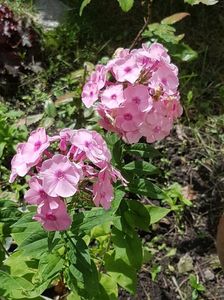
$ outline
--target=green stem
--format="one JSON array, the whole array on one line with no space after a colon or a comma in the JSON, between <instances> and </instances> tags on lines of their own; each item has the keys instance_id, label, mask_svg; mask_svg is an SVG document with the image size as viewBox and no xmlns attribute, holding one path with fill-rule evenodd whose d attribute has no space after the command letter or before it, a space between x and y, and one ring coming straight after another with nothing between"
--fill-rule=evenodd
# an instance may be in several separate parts
<instances>
[{"instance_id":1,"label":"green stem","mask_svg":"<svg viewBox=\"0 0 224 300\"><path fill-rule=\"evenodd\" d=\"M66 230L65 232L64 230L64 233L68 240L71 242L75 249L76 249L76 246L71 237Z\"/></svg>"},{"instance_id":2,"label":"green stem","mask_svg":"<svg viewBox=\"0 0 224 300\"><path fill-rule=\"evenodd\" d=\"M7 256L9 256L9 254L7 250L5 248L2 242L3 241L0 241L0 245L3 251L4 251Z\"/></svg>"}]
</instances>

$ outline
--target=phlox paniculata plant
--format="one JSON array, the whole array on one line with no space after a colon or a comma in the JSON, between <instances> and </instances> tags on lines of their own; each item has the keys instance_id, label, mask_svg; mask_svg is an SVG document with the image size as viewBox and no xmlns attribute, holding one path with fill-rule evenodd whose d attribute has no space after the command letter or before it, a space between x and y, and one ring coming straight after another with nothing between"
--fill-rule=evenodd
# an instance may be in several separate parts
<instances>
[{"instance_id":1,"label":"phlox paniculata plant","mask_svg":"<svg viewBox=\"0 0 224 300\"><path fill-rule=\"evenodd\" d=\"M130 50L128 49L119 49L114 53L114 58L105 65L97 65L95 70L90 76L83 89L82 96L82 100L87 108L92 107L97 110L100 117L100 125L108 131L115 132L122 137L125 142L130 144L139 142L140 138L145 137L147 142L150 143L161 140L169 134L173 126L173 122L181 115L183 110L179 100L180 98L178 88L179 84L178 75L178 68L172 63L166 49L160 43L155 43L150 46L143 44L142 48Z\"/></svg>"},{"instance_id":2,"label":"phlox paniculata plant","mask_svg":"<svg viewBox=\"0 0 224 300\"><path fill-rule=\"evenodd\" d=\"M118 49L115 53L114 58L105 65L97 65L95 71L91 74L83 88L82 100L88 108L92 107L98 112L101 126L108 132L105 136L111 151L102 136L94 130L63 128L57 135L49 136L44 128L39 128L32 132L26 142L18 144L16 153L11 162L12 169L9 182L13 183L18 176L27 178L29 187L24 196L28 212L20 212L22 216L12 227L15 233L13 237L18 245L17 260L28 259L40 260L32 278L32 291L24 295L19 294L19 299L26 297L37 297L58 279L74 299L118 299L119 286L134 294L137 286L137 274L144 260L143 246L137 230L148 231L150 226L168 214L173 209L168 202L169 208L145 204L137 199L142 196L152 199L160 199L162 204L169 195L149 179L157 174L158 168L151 164L151 159L157 156L157 151L149 144L137 141L144 137L148 143L161 140L169 134L174 122L182 113L178 88L178 69L171 61L166 49L161 44L155 43L150 46L143 44L140 49ZM87 200L97 207L88 206L81 196L85 193L89 194ZM6 283L9 276L0 272L0 281L2 275ZM8 296L8 284L4 284L4 293ZM10 292L12 296L10 299L16 299L13 288ZM20 293L24 290L19 287L15 290ZM38 207L34 213L32 205ZM10 260L13 255L5 263L10 265ZM27 230L27 223L32 227ZM113 162L119 170L112 166ZM32 220L38 221L42 226ZM27 280L24 275L22 280Z\"/></svg>"},{"instance_id":3,"label":"phlox paniculata plant","mask_svg":"<svg viewBox=\"0 0 224 300\"><path fill-rule=\"evenodd\" d=\"M96 206L102 206L106 209L109 209L113 198L113 187L112 183L120 179L125 186L126 182L117 169L110 164L111 155L104 140L101 135L94 131L83 129L76 130L66 129L61 130L59 134L52 137L48 136L44 128L39 128L31 133L27 141L18 145L16 154L13 158L11 163L12 167L10 182L13 182L17 176L22 176L29 175L29 189L25 194L25 201L29 204L37 206L37 212L34 219L40 222L46 230L52 231L59 230L65 230L69 228L71 224L71 219L66 208L66 199L75 195L80 190L80 186L87 186L88 190L93 194L93 201ZM85 181L89 185L82 185Z\"/></svg>"}]
</instances>

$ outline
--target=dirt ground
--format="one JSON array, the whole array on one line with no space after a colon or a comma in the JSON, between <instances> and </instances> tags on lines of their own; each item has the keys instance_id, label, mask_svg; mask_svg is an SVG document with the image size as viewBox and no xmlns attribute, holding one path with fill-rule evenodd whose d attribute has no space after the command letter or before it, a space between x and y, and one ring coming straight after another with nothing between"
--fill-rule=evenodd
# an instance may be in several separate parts
<instances>
[{"instance_id":1,"label":"dirt ground","mask_svg":"<svg viewBox=\"0 0 224 300\"><path fill-rule=\"evenodd\" d=\"M122 290L119 299L164 300L187 299L211 299L213 300L224 299L224 274L220 266L218 258L215 244L218 220L224 209L224 158L222 154L221 145L216 137L208 136L204 127L196 133L184 126L177 126L172 135L157 146L163 154L163 157L167 157L165 164L169 164L168 182L178 182L184 187L183 191L188 198L192 201L194 207L186 208L178 220L173 216L168 216L150 233L140 233L144 238L146 244L155 236L159 237L157 246L159 250L154 257L152 262L145 264L139 275L137 295L132 297ZM194 274L200 283L204 286L205 290L199 293L197 297L192 296L193 289L189 282L189 275ZM161 270L153 282L150 272L156 262L161 266ZM165 255L167 247L174 248L176 252L171 256ZM183 259L188 265L184 271L180 266ZM163 168L163 162L160 167ZM219 134L223 133L222 129Z\"/></svg>"}]
</instances>

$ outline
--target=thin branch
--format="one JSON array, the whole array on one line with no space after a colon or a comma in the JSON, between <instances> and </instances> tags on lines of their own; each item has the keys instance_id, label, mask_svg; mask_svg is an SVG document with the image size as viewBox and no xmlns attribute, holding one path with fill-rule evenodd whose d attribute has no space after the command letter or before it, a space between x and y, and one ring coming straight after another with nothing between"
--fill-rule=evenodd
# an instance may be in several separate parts
<instances>
[{"instance_id":1,"label":"thin branch","mask_svg":"<svg viewBox=\"0 0 224 300\"><path fill-rule=\"evenodd\" d=\"M148 17L144 18L144 24L142 28L140 30L136 36L130 47L130 50L133 49L135 45L136 45L140 38L142 33L143 33L147 26L150 22L151 18L151 12L152 4L153 0L148 0L147 11L147 16Z\"/></svg>"}]
</instances>

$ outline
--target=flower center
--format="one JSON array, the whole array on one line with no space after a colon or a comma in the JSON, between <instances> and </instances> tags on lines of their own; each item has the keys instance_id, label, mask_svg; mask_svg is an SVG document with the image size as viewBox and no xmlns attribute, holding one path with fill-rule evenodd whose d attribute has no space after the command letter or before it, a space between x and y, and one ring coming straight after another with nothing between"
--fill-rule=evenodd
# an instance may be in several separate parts
<instances>
[{"instance_id":1,"label":"flower center","mask_svg":"<svg viewBox=\"0 0 224 300\"><path fill-rule=\"evenodd\" d=\"M85 147L89 148L91 144L91 142L87 141L85 141Z\"/></svg>"},{"instance_id":2,"label":"flower center","mask_svg":"<svg viewBox=\"0 0 224 300\"><path fill-rule=\"evenodd\" d=\"M111 97L112 100L116 100L117 99L117 95L115 94L114 93Z\"/></svg>"},{"instance_id":3,"label":"flower center","mask_svg":"<svg viewBox=\"0 0 224 300\"><path fill-rule=\"evenodd\" d=\"M34 151L40 150L38 149L40 148L42 144L41 141L37 141L36 143L35 141L34 147Z\"/></svg>"},{"instance_id":4,"label":"flower center","mask_svg":"<svg viewBox=\"0 0 224 300\"><path fill-rule=\"evenodd\" d=\"M156 133L159 133L161 131L161 127L160 126L156 126L153 131Z\"/></svg>"},{"instance_id":5,"label":"flower center","mask_svg":"<svg viewBox=\"0 0 224 300\"><path fill-rule=\"evenodd\" d=\"M137 97L133 97L135 98L132 98L132 101L137 104L140 104L141 100Z\"/></svg>"},{"instance_id":6,"label":"flower center","mask_svg":"<svg viewBox=\"0 0 224 300\"><path fill-rule=\"evenodd\" d=\"M132 69L131 67L127 67L124 69L125 73L129 73L133 70Z\"/></svg>"},{"instance_id":7,"label":"flower center","mask_svg":"<svg viewBox=\"0 0 224 300\"><path fill-rule=\"evenodd\" d=\"M56 172L56 176L58 180L60 180L64 179L64 173L63 172L59 170L59 171Z\"/></svg>"},{"instance_id":8,"label":"flower center","mask_svg":"<svg viewBox=\"0 0 224 300\"><path fill-rule=\"evenodd\" d=\"M161 81L163 85L167 85L167 79L165 78L164 77Z\"/></svg>"},{"instance_id":9,"label":"flower center","mask_svg":"<svg viewBox=\"0 0 224 300\"><path fill-rule=\"evenodd\" d=\"M46 219L50 221L56 221L56 216L51 213L47 213L46 215Z\"/></svg>"},{"instance_id":10,"label":"flower center","mask_svg":"<svg viewBox=\"0 0 224 300\"><path fill-rule=\"evenodd\" d=\"M41 191L40 189L39 194L42 199L45 199L47 195L46 194L42 189Z\"/></svg>"},{"instance_id":11,"label":"flower center","mask_svg":"<svg viewBox=\"0 0 224 300\"><path fill-rule=\"evenodd\" d=\"M133 117L132 116L130 113L126 113L125 115L124 113L124 119L128 121L132 120Z\"/></svg>"}]
</instances>

